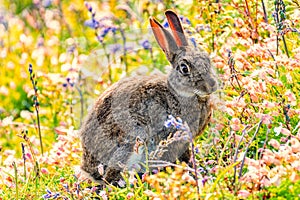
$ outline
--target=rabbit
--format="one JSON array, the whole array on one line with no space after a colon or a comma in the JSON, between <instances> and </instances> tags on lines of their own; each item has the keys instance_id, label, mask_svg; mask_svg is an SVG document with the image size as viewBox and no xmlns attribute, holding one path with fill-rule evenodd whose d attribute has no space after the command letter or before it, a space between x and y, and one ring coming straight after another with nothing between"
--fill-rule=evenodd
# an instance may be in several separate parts
<instances>
[{"instance_id":1,"label":"rabbit","mask_svg":"<svg viewBox=\"0 0 300 200\"><path fill-rule=\"evenodd\" d=\"M168 75L162 74L124 78L115 83L102 93L89 113L79 132L83 151L81 166L81 170L93 180L100 183L115 183L122 178L120 173L124 170L134 170L142 172L145 170L146 154L151 154L156 150L162 140L166 140L170 134L176 131L174 127L167 128L164 124L169 115L180 118L188 124L193 138L201 134L208 123L212 114L211 94L217 90L217 77L211 65L209 55L189 44L178 16L173 10L167 10L165 14L169 24L171 31L166 29L155 19L150 16L150 24L156 40L166 56L172 67ZM189 162L190 158L189 141L175 141L162 153L158 159L171 162L182 161Z\"/></svg>"}]
</instances>

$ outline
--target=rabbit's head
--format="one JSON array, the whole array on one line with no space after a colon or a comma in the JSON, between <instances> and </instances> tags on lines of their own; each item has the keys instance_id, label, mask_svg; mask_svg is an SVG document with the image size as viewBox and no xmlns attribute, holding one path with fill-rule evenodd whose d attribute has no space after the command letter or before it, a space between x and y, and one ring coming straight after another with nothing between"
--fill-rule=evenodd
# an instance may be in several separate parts
<instances>
[{"instance_id":1,"label":"rabbit's head","mask_svg":"<svg viewBox=\"0 0 300 200\"><path fill-rule=\"evenodd\" d=\"M183 96L193 96L196 94L199 96L205 96L210 94L217 90L217 79L213 69L211 65L209 55L205 52L201 51L193 46L189 45L184 33L180 20L176 13L170 10L165 12L171 31L170 32L166 29L158 22L154 18L150 18L150 24L152 28L153 32L158 43L161 48L165 53L167 58L172 65L173 69L169 74L168 81L171 87L179 94Z\"/></svg>"}]
</instances>

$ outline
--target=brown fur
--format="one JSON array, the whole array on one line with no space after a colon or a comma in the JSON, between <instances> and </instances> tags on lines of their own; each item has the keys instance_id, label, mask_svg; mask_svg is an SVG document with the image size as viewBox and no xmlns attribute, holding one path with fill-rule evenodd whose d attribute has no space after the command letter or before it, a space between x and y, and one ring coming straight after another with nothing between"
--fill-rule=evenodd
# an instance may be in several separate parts
<instances>
[{"instance_id":1,"label":"brown fur","mask_svg":"<svg viewBox=\"0 0 300 200\"><path fill-rule=\"evenodd\" d=\"M210 94L216 90L217 86L216 78L211 66L209 58L207 54L195 48L188 46L179 46L187 43L179 40L185 40L181 24L175 24L179 21L177 15L171 11L166 12L169 23L173 25L178 33L172 30L174 37L167 30L163 29L159 23L153 19L150 19L153 31L161 47L164 51L173 67L169 75L158 75L127 78L120 81L114 84L99 97L86 119L80 131L83 150L83 156L81 168L97 181L101 182L103 178L109 182L113 182L117 181L121 178L120 172L125 169L134 169L145 170L140 163L145 163L145 155L150 153L156 150L161 140L165 140L169 135L175 131L174 127L167 128L163 125L169 115L179 117L188 124L194 138L203 131L211 115ZM177 159L188 162L189 158L189 141L176 141L169 146L164 154L159 159L167 160L174 163ZM136 140L143 141L149 151L145 153L145 146L136 146ZM98 173L98 167L101 163L104 167L104 174ZM183 64L188 66L189 74L184 74Z\"/></svg>"}]
</instances>

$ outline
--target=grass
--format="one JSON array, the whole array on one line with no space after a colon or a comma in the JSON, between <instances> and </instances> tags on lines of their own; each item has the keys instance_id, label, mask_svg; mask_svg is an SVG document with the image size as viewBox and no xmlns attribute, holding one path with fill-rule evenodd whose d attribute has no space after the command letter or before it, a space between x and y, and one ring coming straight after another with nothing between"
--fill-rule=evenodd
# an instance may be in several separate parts
<instances>
[{"instance_id":1,"label":"grass","mask_svg":"<svg viewBox=\"0 0 300 200\"><path fill-rule=\"evenodd\" d=\"M137 199L298 199L300 188L300 119L300 75L300 25L299 1L256 1L250 0L220 1L204 0L198 1L158 2L134 1L85 2L81 0L69 1L36 1L36 3L4 0L0 14L0 155L0 199ZM84 116L96 97L112 84L125 76L141 74L145 75L153 73L158 70L166 72L168 63L164 55L159 49L148 27L148 19L151 14L163 22L163 11L171 8L192 24L182 23L198 46L210 53L220 81L220 89L214 96L214 113L213 118L203 134L193 141L194 157L197 175L183 163L174 164L163 171L153 174L146 174L140 179L131 174L124 173L125 188L111 186L98 190L97 184L83 178L78 171L82 151L77 133ZM28 65L32 65L31 72L28 71ZM170 163L160 163L162 167Z\"/></svg>"}]
</instances>

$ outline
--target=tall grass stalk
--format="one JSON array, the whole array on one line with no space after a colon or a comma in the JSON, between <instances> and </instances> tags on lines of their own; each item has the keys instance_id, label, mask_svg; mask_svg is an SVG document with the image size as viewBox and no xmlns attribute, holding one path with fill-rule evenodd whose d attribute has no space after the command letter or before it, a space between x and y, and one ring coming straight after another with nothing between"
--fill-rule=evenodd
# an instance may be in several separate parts
<instances>
[{"instance_id":1,"label":"tall grass stalk","mask_svg":"<svg viewBox=\"0 0 300 200\"><path fill-rule=\"evenodd\" d=\"M15 188L16 192L15 197L16 195L16 199L19 199L18 184L18 178L17 167L15 162L12 163L12 164L14 168L14 172L15 178L14 176L15 180Z\"/></svg>"},{"instance_id":2,"label":"tall grass stalk","mask_svg":"<svg viewBox=\"0 0 300 200\"><path fill-rule=\"evenodd\" d=\"M37 81L35 79L35 74L33 73L32 64L29 64L29 67L30 79L33 86L34 92L33 101L34 99L34 106L36 113L37 122L37 126L39 137L41 151L42 157L43 155L43 146L41 132L40 124L39 109L38 95L37 90L38 92L37 85Z\"/></svg>"}]
</instances>

